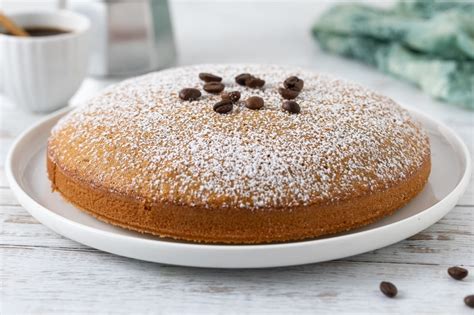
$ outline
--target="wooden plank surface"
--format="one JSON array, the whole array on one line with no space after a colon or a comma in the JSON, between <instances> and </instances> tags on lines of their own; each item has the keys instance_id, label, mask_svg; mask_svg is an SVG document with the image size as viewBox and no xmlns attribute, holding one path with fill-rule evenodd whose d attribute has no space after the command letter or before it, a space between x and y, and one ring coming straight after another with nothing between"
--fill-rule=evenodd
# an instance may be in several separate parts
<instances>
[{"instance_id":1,"label":"wooden plank surface","mask_svg":"<svg viewBox=\"0 0 474 315\"><path fill-rule=\"evenodd\" d=\"M0 314L79 314L102 313L127 314L157 313L170 314L196 313L205 314L281 314L296 313L307 314L362 313L413 314L473 314L461 301L466 294L474 294L474 183L472 179L466 192L452 211L437 223L419 234L386 248L336 261L295 267L260 270L222 270L187 268L148 263L116 256L93 249L62 237L40 224L20 206L7 185L4 168L5 157L16 136L44 116L23 112L0 96ZM176 41L180 53L179 64L227 62L255 62L295 64L354 80L391 97L406 106L419 109L441 120L455 130L465 142L470 152L474 152L474 114L433 100L421 93L414 87L384 75L366 66L322 53L313 42L308 31L311 24L327 3L322 4L310 1L269 1L251 2L181 1L172 2ZM71 103L78 104L112 81L88 79ZM401 294L395 300L386 299L377 289L381 280L393 281L398 287ZM453 265L465 265L472 274L462 282L447 277L446 269Z\"/></svg>"},{"instance_id":2,"label":"wooden plank surface","mask_svg":"<svg viewBox=\"0 0 474 315\"><path fill-rule=\"evenodd\" d=\"M6 314L10 311L57 313L88 313L93 310L117 314L140 313L151 313L208 314L218 312L225 314L254 313L262 314L323 313L359 312L389 313L472 314L463 304L463 292L469 292L473 284L472 279L460 282L447 277L445 266L339 261L295 267L260 270L242 270L238 271L186 268L134 261L98 252L55 250L47 248L21 249L13 247L5 250L4 262L16 276L5 279L3 300ZM380 279L390 280L398 286L400 293L398 298L392 300L385 297L377 290ZM23 267L16 262L27 260L30 272L25 273ZM49 263L45 265L45 256Z\"/></svg>"}]
</instances>

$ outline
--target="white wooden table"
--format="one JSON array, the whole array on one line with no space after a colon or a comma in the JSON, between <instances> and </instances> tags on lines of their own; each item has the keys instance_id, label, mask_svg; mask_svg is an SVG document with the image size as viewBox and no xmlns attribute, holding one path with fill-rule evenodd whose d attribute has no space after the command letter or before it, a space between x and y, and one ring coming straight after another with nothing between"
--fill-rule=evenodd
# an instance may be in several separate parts
<instances>
[{"instance_id":1,"label":"white wooden table","mask_svg":"<svg viewBox=\"0 0 474 315\"><path fill-rule=\"evenodd\" d=\"M112 313L116 314L145 313L219 313L223 314L244 313L264 314L313 313L388 313L473 314L462 302L465 295L474 294L474 186L472 182L457 206L443 219L423 232L397 244L372 252L336 261L295 267L260 270L219 270L187 268L148 263L111 255L82 245L62 237L40 224L19 205L8 186L3 167L7 151L18 134L43 116L21 112L4 98L0 98L0 280L1 284L0 309L1 314L47 313L66 314ZM470 150L474 152L474 113L434 101L411 86L379 73L363 65L322 53L310 37L309 28L324 5L307 1L285 2L264 1L253 3L176 1L172 4L176 42L180 53L179 64L226 62L255 62L295 64L349 78L387 95L408 107L415 107L447 123L464 139ZM89 97L111 81L88 79L71 103L76 104ZM393 281L399 287L399 297L389 300L379 292L378 285L381 280ZM465 265L472 274L462 282L447 277L446 269L454 265Z\"/></svg>"}]
</instances>

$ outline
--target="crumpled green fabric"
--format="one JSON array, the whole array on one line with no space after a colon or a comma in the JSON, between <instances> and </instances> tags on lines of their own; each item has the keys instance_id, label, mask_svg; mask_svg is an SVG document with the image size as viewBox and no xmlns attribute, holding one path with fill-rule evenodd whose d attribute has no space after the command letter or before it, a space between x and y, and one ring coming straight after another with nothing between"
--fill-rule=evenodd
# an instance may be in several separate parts
<instances>
[{"instance_id":1,"label":"crumpled green fabric","mask_svg":"<svg viewBox=\"0 0 474 315\"><path fill-rule=\"evenodd\" d=\"M320 17L313 29L314 35L324 50L360 60L376 67L381 70L416 84L428 94L450 103L474 109L474 2L448 2L437 0L417 0L408 2L402 1L391 9L381 9L359 4L350 4L336 5Z\"/></svg>"}]
</instances>

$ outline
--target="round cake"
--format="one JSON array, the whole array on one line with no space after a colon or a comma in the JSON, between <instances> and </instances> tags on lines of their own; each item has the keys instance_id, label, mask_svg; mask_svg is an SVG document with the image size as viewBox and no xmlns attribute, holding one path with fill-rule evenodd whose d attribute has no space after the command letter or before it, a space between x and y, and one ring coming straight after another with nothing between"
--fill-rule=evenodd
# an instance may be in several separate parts
<instances>
[{"instance_id":1,"label":"round cake","mask_svg":"<svg viewBox=\"0 0 474 315\"><path fill-rule=\"evenodd\" d=\"M302 69L267 65L202 65L166 70L127 80L111 87L62 118L52 130L48 143L47 168L52 187L68 201L100 220L135 231L195 242L249 244L302 240L361 227L391 214L414 198L426 184L431 168L430 149L427 135L408 113L391 99L351 83Z\"/></svg>"}]
</instances>

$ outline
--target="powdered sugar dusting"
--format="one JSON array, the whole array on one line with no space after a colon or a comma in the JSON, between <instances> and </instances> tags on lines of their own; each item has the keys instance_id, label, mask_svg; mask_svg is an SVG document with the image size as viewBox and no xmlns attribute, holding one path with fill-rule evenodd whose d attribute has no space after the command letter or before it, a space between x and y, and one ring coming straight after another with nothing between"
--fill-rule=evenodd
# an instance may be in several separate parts
<instances>
[{"instance_id":1,"label":"powdered sugar dusting","mask_svg":"<svg viewBox=\"0 0 474 315\"><path fill-rule=\"evenodd\" d=\"M165 202L214 208L235 207L254 209L273 209L335 201L384 189L404 179L420 167L429 150L428 138L411 119L407 113L391 100L353 84L304 70L273 66L203 65L167 70L128 80L110 88L61 120L53 130L49 143L49 153L52 159L72 174L79 174L82 179L102 189L134 196L145 202ZM222 115L214 112L212 107L221 97L204 92L198 76L199 72L210 72L222 77L227 91L241 91L241 101L230 114ZM301 106L301 114L289 114L280 109L282 101L277 89L287 77L295 74L306 82L304 88L296 100ZM244 72L248 72L267 81L263 89L251 89L237 85L233 77ZM198 101L189 102L178 99L179 90L186 87L199 88L204 94ZM243 101L254 94L265 100L264 109L257 111L245 108Z\"/></svg>"}]
</instances>

